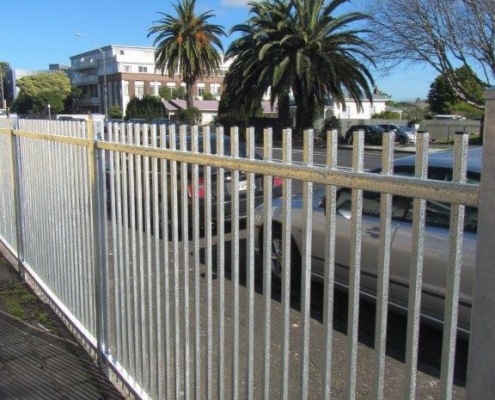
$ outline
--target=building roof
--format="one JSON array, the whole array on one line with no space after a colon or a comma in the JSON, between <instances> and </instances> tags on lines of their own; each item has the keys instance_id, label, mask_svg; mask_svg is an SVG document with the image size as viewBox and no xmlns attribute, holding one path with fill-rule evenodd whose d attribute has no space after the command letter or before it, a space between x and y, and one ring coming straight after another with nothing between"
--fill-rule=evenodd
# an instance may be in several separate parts
<instances>
[{"instance_id":1,"label":"building roof","mask_svg":"<svg viewBox=\"0 0 495 400\"><path fill-rule=\"evenodd\" d=\"M193 106L197 108L201 111L208 111L217 112L219 102L216 100L193 100ZM175 99L167 101L162 100L163 104L164 104L166 109L170 111L176 111L180 109L186 109L187 107L186 101L181 99Z\"/></svg>"}]
</instances>

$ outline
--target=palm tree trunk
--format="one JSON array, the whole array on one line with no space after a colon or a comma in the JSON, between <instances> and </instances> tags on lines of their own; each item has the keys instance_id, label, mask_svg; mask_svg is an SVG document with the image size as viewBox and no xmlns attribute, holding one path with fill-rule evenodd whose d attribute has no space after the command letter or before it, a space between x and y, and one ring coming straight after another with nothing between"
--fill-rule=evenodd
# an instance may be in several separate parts
<instances>
[{"instance_id":1,"label":"palm tree trunk","mask_svg":"<svg viewBox=\"0 0 495 400\"><path fill-rule=\"evenodd\" d=\"M189 82L186 82L186 103L187 109L191 109L194 107L193 96L193 84Z\"/></svg>"},{"instance_id":2,"label":"palm tree trunk","mask_svg":"<svg viewBox=\"0 0 495 400\"><path fill-rule=\"evenodd\" d=\"M288 127L292 127L292 123L290 115L290 99L289 94L281 95L278 99L278 110L279 118L281 122L282 126Z\"/></svg>"}]
</instances>

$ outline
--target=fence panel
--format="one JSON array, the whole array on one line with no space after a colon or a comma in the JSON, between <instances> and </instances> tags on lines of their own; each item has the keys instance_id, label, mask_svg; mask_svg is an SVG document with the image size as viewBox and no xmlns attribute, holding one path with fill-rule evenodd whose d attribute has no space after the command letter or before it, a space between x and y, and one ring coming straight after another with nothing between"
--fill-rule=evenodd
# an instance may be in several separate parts
<instances>
[{"instance_id":1,"label":"fence panel","mask_svg":"<svg viewBox=\"0 0 495 400\"><path fill-rule=\"evenodd\" d=\"M465 183L466 136L457 136L455 182L426 180L429 134L419 139L416 148L419 165L415 178L392 174L394 144L390 137L385 138L382 173L371 173L363 168L363 132L354 143L352 168L338 168L338 132L329 133L325 161L316 165L313 130L306 130L302 149L294 149L291 130L284 130L280 160L275 155L271 129L265 129L262 149L256 150L253 129L245 131L246 143L240 142L238 128L199 131L197 127L110 124L105 129L85 122L20 121L16 131L5 128L0 131L1 189L0 239L15 253L22 247L22 265L106 366L107 364L134 397L142 398L274 399L279 398L384 398L465 397L465 386L454 380L461 247L464 206L478 206L478 185ZM443 360L438 376L426 373L419 360L424 268L423 239L427 201L452 202L450 258L453 269L449 277ZM397 228L394 197L414 198L413 236L407 323L404 335L405 361L387 355L389 347L391 246ZM380 245L376 248L374 307L361 302L370 296L369 254L365 219L371 205L367 193L378 192ZM363 340L363 313L372 313L374 342ZM334 288L342 288L342 253L349 258L346 296ZM342 189L349 188L349 212L338 210ZM350 219L347 246L341 241L342 215ZM20 213L15 210L15 171L17 171ZM301 198L291 197L298 186L304 190ZM321 260L313 258L321 244ZM12 152L11 142L17 144L18 152ZM300 150L302 161L293 160Z\"/></svg>"}]
</instances>

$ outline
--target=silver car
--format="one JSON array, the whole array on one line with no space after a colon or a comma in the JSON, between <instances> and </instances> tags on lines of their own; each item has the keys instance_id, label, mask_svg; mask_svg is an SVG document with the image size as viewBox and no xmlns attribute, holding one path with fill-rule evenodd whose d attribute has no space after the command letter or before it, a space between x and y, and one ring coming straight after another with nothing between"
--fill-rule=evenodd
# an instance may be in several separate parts
<instances>
[{"instance_id":1,"label":"silver car","mask_svg":"<svg viewBox=\"0 0 495 400\"><path fill-rule=\"evenodd\" d=\"M424 262L421 311L424 320L438 324L443 321L449 248L450 203L427 201L424 238ZM390 307L402 311L407 310L409 285L412 232L412 198L393 196L392 235L389 298ZM380 221L380 192L363 192L362 248L361 265L361 293L364 298L373 299L376 295ZM466 207L465 216L462 271L459 304L459 332L469 333L476 246L478 209L473 207ZM340 188L337 193L336 260L335 281L337 288L347 289L349 276L351 233L351 188ZM323 280L325 267L325 190L315 190L313 195L312 234L312 277L316 280ZM292 290L300 288L301 249L304 219L302 213L303 198L301 193L292 197L291 255L292 273ZM282 275L282 198L272 202L272 245L271 264L273 280L279 283ZM430 179L452 180L453 151L430 153L428 174ZM469 149L467 178L469 183L480 183L482 148ZM415 156L406 156L394 162L394 174L414 176ZM256 209L256 245L257 255L262 258L263 222L263 205Z\"/></svg>"},{"instance_id":2,"label":"silver car","mask_svg":"<svg viewBox=\"0 0 495 400\"><path fill-rule=\"evenodd\" d=\"M382 124L378 125L386 131L395 131L395 140L401 145L411 144L415 144L417 135L416 136L416 131L411 128L407 126L391 124Z\"/></svg>"}]
</instances>

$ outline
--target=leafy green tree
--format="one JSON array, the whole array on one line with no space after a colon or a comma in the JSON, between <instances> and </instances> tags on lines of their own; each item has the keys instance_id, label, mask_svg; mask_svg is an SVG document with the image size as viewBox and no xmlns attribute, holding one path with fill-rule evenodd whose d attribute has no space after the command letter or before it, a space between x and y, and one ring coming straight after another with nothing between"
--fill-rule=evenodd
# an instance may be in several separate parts
<instances>
[{"instance_id":1,"label":"leafy green tree","mask_svg":"<svg viewBox=\"0 0 495 400\"><path fill-rule=\"evenodd\" d=\"M322 131L322 138L326 138L328 131L335 130L341 132L342 128L342 123L340 117L332 116L330 117L325 119L324 124Z\"/></svg>"},{"instance_id":2,"label":"leafy green tree","mask_svg":"<svg viewBox=\"0 0 495 400\"><path fill-rule=\"evenodd\" d=\"M159 90L159 96L164 99L166 100L179 99L185 100L186 98L186 93L185 88L181 86L182 87L176 88L174 88L171 92L169 87L161 87Z\"/></svg>"},{"instance_id":3,"label":"leafy green tree","mask_svg":"<svg viewBox=\"0 0 495 400\"><path fill-rule=\"evenodd\" d=\"M476 108L462 99L454 89L446 75L439 75L431 85L428 95L428 102L432 113L439 114L459 113L455 111L462 109L467 110L476 114ZM464 66L454 70L454 79L460 83L469 95L469 97L479 103L483 103L483 93L487 86L481 81L478 78L469 66ZM483 112L479 111L477 114L479 115Z\"/></svg>"},{"instance_id":4,"label":"leafy green tree","mask_svg":"<svg viewBox=\"0 0 495 400\"><path fill-rule=\"evenodd\" d=\"M51 91L49 92L59 93L64 98L68 96L71 92L71 85L70 80L67 74L60 71L49 73L41 73L20 78L15 84L19 87L19 91L29 96L36 97L40 92Z\"/></svg>"},{"instance_id":5,"label":"leafy green tree","mask_svg":"<svg viewBox=\"0 0 495 400\"><path fill-rule=\"evenodd\" d=\"M458 98L446 79L440 74L430 86L427 98L430 107L430 111L435 114L449 114L450 104L455 103Z\"/></svg>"},{"instance_id":6,"label":"leafy green tree","mask_svg":"<svg viewBox=\"0 0 495 400\"><path fill-rule=\"evenodd\" d=\"M243 103L236 103L236 101L230 97L231 92L227 91L224 91L219 101L218 114L216 121L218 123L225 126L233 126L246 127L250 118L253 117L261 117L263 113L261 101L256 102L252 101ZM232 106L232 104L237 104L236 106Z\"/></svg>"},{"instance_id":7,"label":"leafy green tree","mask_svg":"<svg viewBox=\"0 0 495 400\"><path fill-rule=\"evenodd\" d=\"M188 109L193 107L193 86L198 79L215 75L220 69L221 58L217 48L223 51L223 47L220 38L226 34L222 26L211 24L207 21L214 16L211 10L197 15L195 10L196 0L181 0L173 6L177 16L173 16L169 14L159 13L164 17L159 20L149 29L148 36L157 35L152 43L156 46L155 57L155 65L163 74L166 70L171 78L179 71L186 85L186 100Z\"/></svg>"},{"instance_id":8,"label":"leafy green tree","mask_svg":"<svg viewBox=\"0 0 495 400\"><path fill-rule=\"evenodd\" d=\"M373 114L371 117L373 119L392 119L390 120L396 119L400 119L400 113L395 112L391 111L381 111L383 112Z\"/></svg>"},{"instance_id":9,"label":"leafy green tree","mask_svg":"<svg viewBox=\"0 0 495 400\"><path fill-rule=\"evenodd\" d=\"M181 99L185 100L187 95L186 90L185 88L181 86L180 88L174 89L173 93L174 99Z\"/></svg>"},{"instance_id":10,"label":"leafy green tree","mask_svg":"<svg viewBox=\"0 0 495 400\"><path fill-rule=\"evenodd\" d=\"M82 95L82 89L76 86L71 86L71 90L70 94L66 98L64 102L64 109L66 113L75 113L79 108Z\"/></svg>"},{"instance_id":11,"label":"leafy green tree","mask_svg":"<svg viewBox=\"0 0 495 400\"><path fill-rule=\"evenodd\" d=\"M408 65L420 64L430 66L447 79L449 85L460 99L473 106L484 109L484 101L472 96L472 91L463 85L462 80L458 79L456 71L459 65L465 66L475 71L479 71L479 76L485 85L493 84L495 76L495 0L457 0L453 1L437 0L375 0L362 2L373 19L369 21L370 41L375 44L375 59L386 69L400 69Z\"/></svg>"},{"instance_id":12,"label":"leafy green tree","mask_svg":"<svg viewBox=\"0 0 495 400\"><path fill-rule=\"evenodd\" d=\"M248 103L248 97L254 97L253 101L257 102L266 91L270 88L272 105L278 98L287 113L288 104L287 96L292 93L296 106L296 132L301 133L303 129L313 125L314 118L321 110L327 97L331 96L335 102L343 104L348 95L361 107L363 97L372 98L373 79L363 60L374 63L368 55L372 48L359 36L365 31L348 29L349 24L368 19L365 14L355 12L332 17L338 7L347 0L333 0L327 3L323 0L265 0L260 2L250 2L250 18L246 23L234 26L231 33L239 33L240 37L232 42L226 53L226 58L234 58L230 73L226 78L225 89L235 94L229 97Z\"/></svg>"},{"instance_id":13,"label":"leafy green tree","mask_svg":"<svg viewBox=\"0 0 495 400\"><path fill-rule=\"evenodd\" d=\"M33 111L37 113L42 114L46 113L49 105L52 114L61 113L64 109L64 101L65 99L60 92L56 91L52 91L44 90L34 97L33 106Z\"/></svg>"},{"instance_id":14,"label":"leafy green tree","mask_svg":"<svg viewBox=\"0 0 495 400\"><path fill-rule=\"evenodd\" d=\"M126 112L126 118L142 118L149 122L154 118L159 118L164 116L165 109L159 98L155 96L147 95L140 99L134 96L127 105Z\"/></svg>"},{"instance_id":15,"label":"leafy green tree","mask_svg":"<svg viewBox=\"0 0 495 400\"><path fill-rule=\"evenodd\" d=\"M216 98L213 94L209 92L205 92L203 95L203 100L216 100Z\"/></svg>"},{"instance_id":16,"label":"leafy green tree","mask_svg":"<svg viewBox=\"0 0 495 400\"><path fill-rule=\"evenodd\" d=\"M201 111L197 108L196 107L192 107L192 108L183 109L178 112L177 115L178 122L182 124L191 125L197 125L201 124L202 120L202 115Z\"/></svg>"},{"instance_id":17,"label":"leafy green tree","mask_svg":"<svg viewBox=\"0 0 495 400\"><path fill-rule=\"evenodd\" d=\"M13 111L20 114L29 114L34 113L33 108L33 98L30 96L26 95L21 92L21 94L20 92L12 105L12 111Z\"/></svg>"},{"instance_id":18,"label":"leafy green tree","mask_svg":"<svg viewBox=\"0 0 495 400\"><path fill-rule=\"evenodd\" d=\"M109 118L112 119L120 119L124 116L123 115L121 108L117 105L115 104L109 107Z\"/></svg>"},{"instance_id":19,"label":"leafy green tree","mask_svg":"<svg viewBox=\"0 0 495 400\"><path fill-rule=\"evenodd\" d=\"M7 78L6 79L7 72L10 68L10 67L9 63L5 62L0 62L0 79L1 77L0 86L0 108L3 108L2 100L9 103L11 102L12 96L8 91Z\"/></svg>"},{"instance_id":20,"label":"leafy green tree","mask_svg":"<svg viewBox=\"0 0 495 400\"><path fill-rule=\"evenodd\" d=\"M172 99L173 98L172 93L168 87L160 87L159 92L159 97L162 98L167 101Z\"/></svg>"},{"instance_id":21,"label":"leafy green tree","mask_svg":"<svg viewBox=\"0 0 495 400\"><path fill-rule=\"evenodd\" d=\"M19 95L12 107L14 111L21 113L45 113L47 109L47 105L50 104L52 113L57 113L64 110L64 103L66 99L71 93L71 87L70 80L66 73L58 71L51 73L42 73L24 77L17 80L16 84L19 88Z\"/></svg>"}]
</instances>

